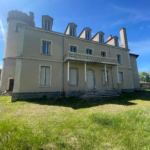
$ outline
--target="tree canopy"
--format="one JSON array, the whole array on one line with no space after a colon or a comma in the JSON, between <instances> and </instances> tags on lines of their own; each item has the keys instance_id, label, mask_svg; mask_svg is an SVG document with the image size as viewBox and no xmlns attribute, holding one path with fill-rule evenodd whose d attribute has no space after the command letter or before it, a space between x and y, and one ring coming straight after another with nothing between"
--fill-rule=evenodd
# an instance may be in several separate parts
<instances>
[{"instance_id":1,"label":"tree canopy","mask_svg":"<svg viewBox=\"0 0 150 150\"><path fill-rule=\"evenodd\" d=\"M150 82L150 74L146 72L141 72L140 71L139 76L140 81Z\"/></svg>"}]
</instances>

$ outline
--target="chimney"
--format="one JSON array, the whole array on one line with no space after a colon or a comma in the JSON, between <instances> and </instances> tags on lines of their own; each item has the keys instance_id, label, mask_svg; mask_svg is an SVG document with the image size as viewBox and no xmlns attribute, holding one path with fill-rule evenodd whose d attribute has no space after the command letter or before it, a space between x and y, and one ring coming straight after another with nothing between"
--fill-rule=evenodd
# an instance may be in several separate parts
<instances>
[{"instance_id":1,"label":"chimney","mask_svg":"<svg viewBox=\"0 0 150 150\"><path fill-rule=\"evenodd\" d=\"M121 47L124 48L128 49L128 43L127 39L126 28L122 28L121 30L120 28L120 33L121 43Z\"/></svg>"},{"instance_id":2,"label":"chimney","mask_svg":"<svg viewBox=\"0 0 150 150\"><path fill-rule=\"evenodd\" d=\"M107 37L107 41L109 41L112 37L112 35L110 35Z\"/></svg>"}]
</instances>

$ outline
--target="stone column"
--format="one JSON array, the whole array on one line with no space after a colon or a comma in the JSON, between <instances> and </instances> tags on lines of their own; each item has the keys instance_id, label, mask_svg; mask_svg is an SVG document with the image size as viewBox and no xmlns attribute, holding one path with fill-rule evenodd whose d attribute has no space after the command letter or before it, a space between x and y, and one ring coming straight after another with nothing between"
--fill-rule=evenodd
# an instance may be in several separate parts
<instances>
[{"instance_id":1,"label":"stone column","mask_svg":"<svg viewBox=\"0 0 150 150\"><path fill-rule=\"evenodd\" d=\"M119 80L118 67L119 66L116 66L117 78L117 89L119 93L121 92Z\"/></svg>"},{"instance_id":2,"label":"stone column","mask_svg":"<svg viewBox=\"0 0 150 150\"><path fill-rule=\"evenodd\" d=\"M68 60L67 67L67 92L71 91L70 90L70 62Z\"/></svg>"},{"instance_id":3,"label":"stone column","mask_svg":"<svg viewBox=\"0 0 150 150\"><path fill-rule=\"evenodd\" d=\"M87 91L87 82L86 69L86 61L84 64L84 68L85 80L85 91Z\"/></svg>"},{"instance_id":4,"label":"stone column","mask_svg":"<svg viewBox=\"0 0 150 150\"><path fill-rule=\"evenodd\" d=\"M108 90L108 86L107 75L107 71L106 64L104 65L105 67L105 86L106 90Z\"/></svg>"}]
</instances>

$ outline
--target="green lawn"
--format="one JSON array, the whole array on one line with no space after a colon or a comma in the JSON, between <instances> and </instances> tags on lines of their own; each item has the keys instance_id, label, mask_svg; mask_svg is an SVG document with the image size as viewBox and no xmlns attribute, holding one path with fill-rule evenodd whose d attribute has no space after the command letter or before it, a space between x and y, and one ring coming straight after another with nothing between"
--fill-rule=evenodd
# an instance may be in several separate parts
<instances>
[{"instance_id":1,"label":"green lawn","mask_svg":"<svg viewBox=\"0 0 150 150\"><path fill-rule=\"evenodd\" d=\"M12 103L10 101L11 97L0 97L0 149L5 150L44 150L57 149L64 150L62 149L75 150L110 150L149 150L150 148L150 90L141 91L129 94L124 94L119 98L93 100L69 99L33 100L35 101L20 101Z\"/></svg>"}]
</instances>

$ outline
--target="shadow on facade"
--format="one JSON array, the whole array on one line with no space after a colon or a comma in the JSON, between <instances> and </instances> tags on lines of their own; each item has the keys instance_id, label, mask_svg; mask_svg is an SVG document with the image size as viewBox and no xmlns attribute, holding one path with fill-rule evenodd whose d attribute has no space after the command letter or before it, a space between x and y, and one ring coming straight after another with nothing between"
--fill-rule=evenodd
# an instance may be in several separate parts
<instances>
[{"instance_id":1,"label":"shadow on facade","mask_svg":"<svg viewBox=\"0 0 150 150\"><path fill-rule=\"evenodd\" d=\"M150 91L139 91L137 92L125 94L121 94L121 96L117 98L93 99L88 99L70 98L60 98L46 99L42 99L22 100L31 103L39 104L42 105L57 106L70 107L74 109L88 108L101 105L112 104L123 105L127 106L134 105L138 104L135 102L134 104L134 100L143 100L150 101Z\"/></svg>"}]
</instances>

